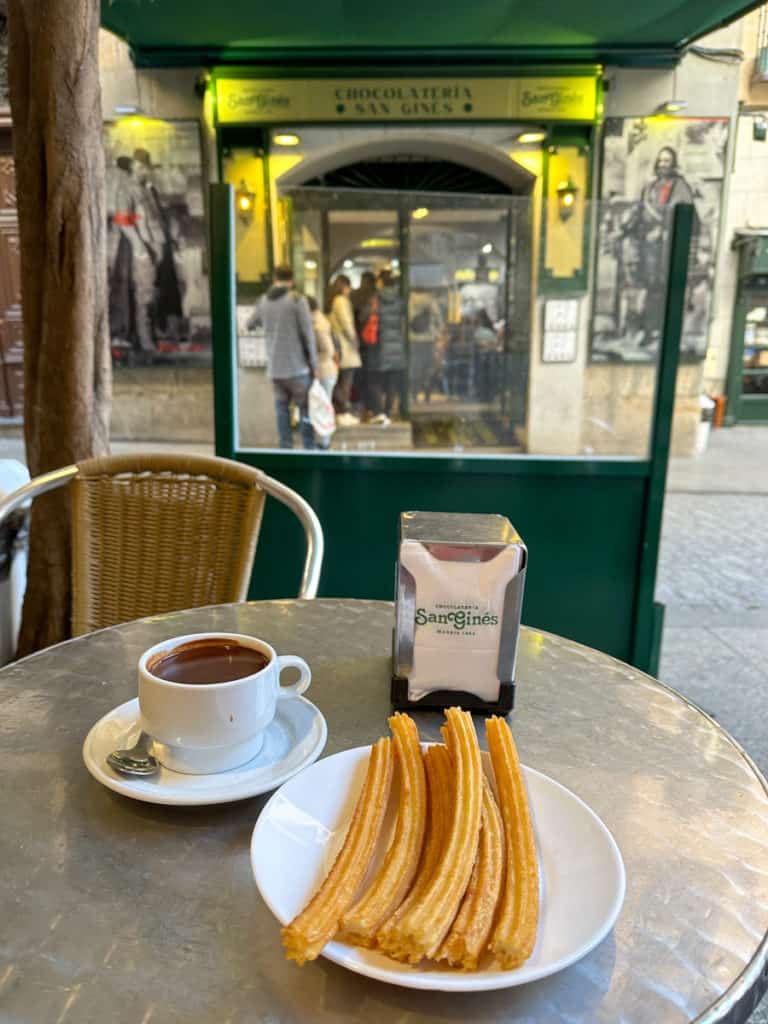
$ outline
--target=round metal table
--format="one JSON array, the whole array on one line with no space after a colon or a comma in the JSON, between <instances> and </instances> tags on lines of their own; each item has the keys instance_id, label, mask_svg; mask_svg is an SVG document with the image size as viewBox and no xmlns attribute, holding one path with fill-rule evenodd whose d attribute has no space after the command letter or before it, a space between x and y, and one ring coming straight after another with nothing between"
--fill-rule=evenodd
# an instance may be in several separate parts
<instances>
[{"instance_id":1,"label":"round metal table","mask_svg":"<svg viewBox=\"0 0 768 1024\"><path fill-rule=\"evenodd\" d=\"M321 959L300 969L282 957L277 923L262 902L252 881L248 848L252 827L267 797L212 808L178 809L143 804L115 795L90 778L81 760L81 744L92 722L136 692L135 665L142 650L167 636L216 629L260 635L282 652L300 654L312 665L314 680L308 695L326 715L329 733L326 753L370 742L387 730L392 606L385 602L320 600L259 603L194 610L111 628L51 648L0 671L0 922L0 1020L58 1024L109 1020L115 1024L211 1024L459 1021L540 1024L676 1024L680 1022L745 1022L766 986L768 911L768 804L765 781L720 727L674 693L628 666L574 643L529 629L523 631L513 726L523 761L573 789L603 818L621 846L629 879L626 901L614 931L583 961L545 981L498 992L454 995L406 990L367 980ZM439 715L417 715L423 736L437 739Z\"/></svg>"}]
</instances>

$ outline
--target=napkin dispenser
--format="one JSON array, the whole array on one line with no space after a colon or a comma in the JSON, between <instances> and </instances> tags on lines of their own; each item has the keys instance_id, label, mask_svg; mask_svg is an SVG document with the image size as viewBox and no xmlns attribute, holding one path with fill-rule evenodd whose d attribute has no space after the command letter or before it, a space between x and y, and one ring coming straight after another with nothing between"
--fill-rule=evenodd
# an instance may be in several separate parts
<instances>
[{"instance_id":1,"label":"napkin dispenser","mask_svg":"<svg viewBox=\"0 0 768 1024\"><path fill-rule=\"evenodd\" d=\"M396 607L391 695L393 707L404 709L441 709L455 704L480 712L505 713L513 707L516 663L527 557L526 546L508 519L500 515L408 511L401 514L398 563L396 574Z\"/></svg>"}]
</instances>

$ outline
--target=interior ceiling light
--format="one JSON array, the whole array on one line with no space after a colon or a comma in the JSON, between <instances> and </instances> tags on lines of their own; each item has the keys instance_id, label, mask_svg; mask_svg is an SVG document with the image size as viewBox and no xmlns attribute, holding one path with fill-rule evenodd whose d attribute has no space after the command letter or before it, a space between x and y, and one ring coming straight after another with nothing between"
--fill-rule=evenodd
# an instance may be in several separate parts
<instances>
[{"instance_id":1,"label":"interior ceiling light","mask_svg":"<svg viewBox=\"0 0 768 1024\"><path fill-rule=\"evenodd\" d=\"M288 147L296 146L300 144L300 136L293 134L281 134L283 133L274 135L273 140L276 145Z\"/></svg>"},{"instance_id":2,"label":"interior ceiling light","mask_svg":"<svg viewBox=\"0 0 768 1024\"><path fill-rule=\"evenodd\" d=\"M414 210L412 214L413 219L423 219L429 215L429 208L421 207Z\"/></svg>"},{"instance_id":3,"label":"interior ceiling light","mask_svg":"<svg viewBox=\"0 0 768 1024\"><path fill-rule=\"evenodd\" d=\"M136 104L119 104L114 107L115 113L122 116L140 114L140 107Z\"/></svg>"},{"instance_id":4,"label":"interior ceiling light","mask_svg":"<svg viewBox=\"0 0 768 1024\"><path fill-rule=\"evenodd\" d=\"M547 137L547 132L543 130L532 130L528 131L525 131L518 135L516 141L522 144L534 144L544 142Z\"/></svg>"},{"instance_id":5,"label":"interior ceiling light","mask_svg":"<svg viewBox=\"0 0 768 1024\"><path fill-rule=\"evenodd\" d=\"M485 243L482 247L481 251L485 254L489 254L493 252L493 247L492 243Z\"/></svg>"},{"instance_id":6,"label":"interior ceiling light","mask_svg":"<svg viewBox=\"0 0 768 1024\"><path fill-rule=\"evenodd\" d=\"M688 107L688 101L681 99L671 99L659 105L654 112L657 115L673 115L680 112Z\"/></svg>"}]
</instances>

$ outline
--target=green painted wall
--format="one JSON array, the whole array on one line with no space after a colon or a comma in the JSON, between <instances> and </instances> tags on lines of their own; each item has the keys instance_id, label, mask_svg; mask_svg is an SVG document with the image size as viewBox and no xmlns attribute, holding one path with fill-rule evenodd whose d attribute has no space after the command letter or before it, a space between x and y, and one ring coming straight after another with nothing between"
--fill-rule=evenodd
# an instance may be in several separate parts
<instances>
[{"instance_id":1,"label":"green painted wall","mask_svg":"<svg viewBox=\"0 0 768 1024\"><path fill-rule=\"evenodd\" d=\"M257 466L301 493L314 507L323 526L327 548L319 596L393 599L399 513L407 509L500 513L509 517L528 545L530 555L523 620L530 625L571 637L628 661L633 641L635 581L639 562L648 468L646 463L606 464L529 459L493 461L486 472L478 461L424 458L406 459L376 459L239 453L238 458ZM287 509L269 503L249 595L254 600L297 593L304 551L303 533Z\"/></svg>"}]
</instances>

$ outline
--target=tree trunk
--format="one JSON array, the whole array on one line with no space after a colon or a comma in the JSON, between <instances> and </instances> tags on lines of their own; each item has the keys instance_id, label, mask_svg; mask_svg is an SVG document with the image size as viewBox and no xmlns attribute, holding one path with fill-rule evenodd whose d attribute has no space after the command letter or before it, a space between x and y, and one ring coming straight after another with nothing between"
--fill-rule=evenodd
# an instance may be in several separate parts
<instances>
[{"instance_id":1,"label":"tree trunk","mask_svg":"<svg viewBox=\"0 0 768 1024\"><path fill-rule=\"evenodd\" d=\"M99 0L8 0L10 44L9 77L15 151L25 348L25 437L28 466L32 476L108 451L111 374L108 323L106 252L106 213L98 52ZM69 637L71 602L68 487L42 497L34 502L30 530L29 571L19 648L20 655Z\"/></svg>"}]
</instances>

